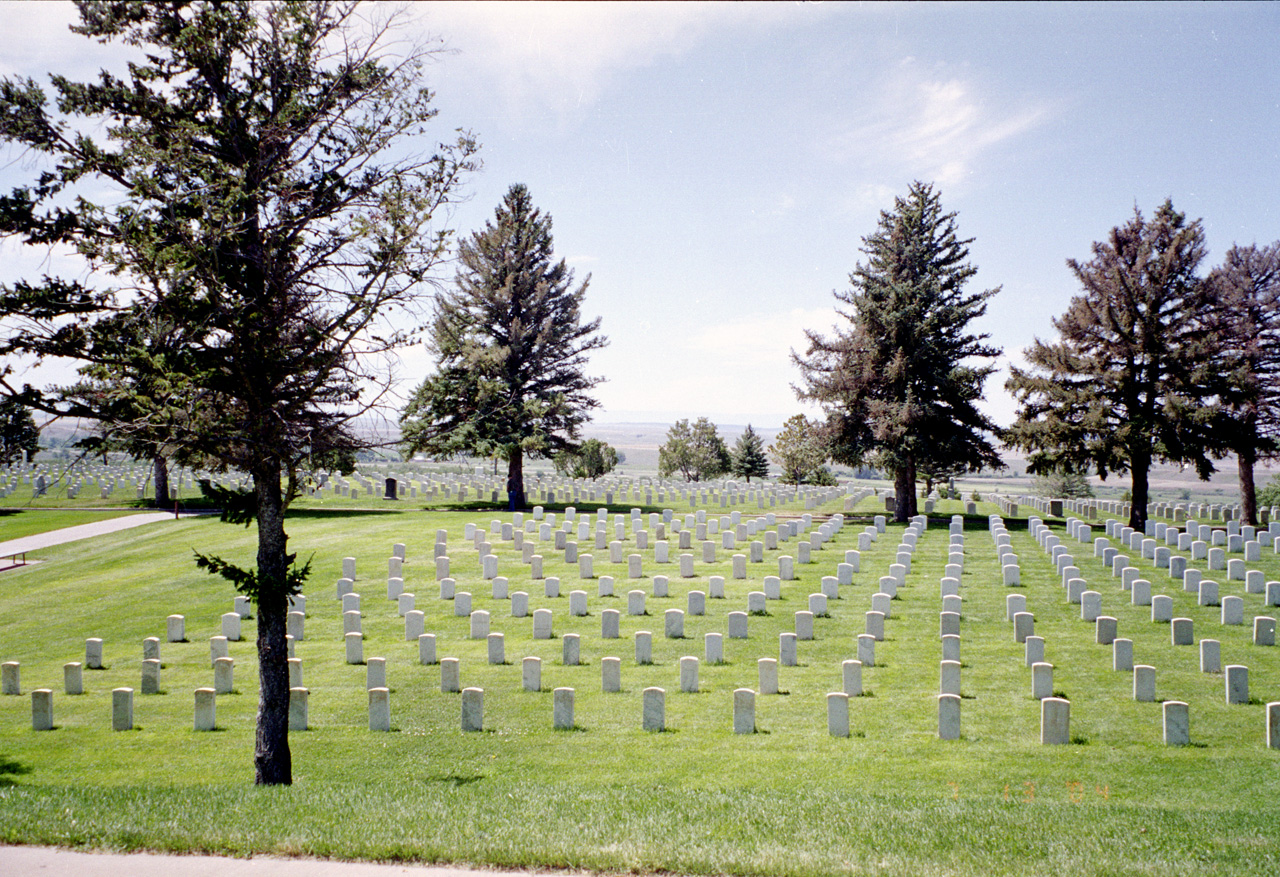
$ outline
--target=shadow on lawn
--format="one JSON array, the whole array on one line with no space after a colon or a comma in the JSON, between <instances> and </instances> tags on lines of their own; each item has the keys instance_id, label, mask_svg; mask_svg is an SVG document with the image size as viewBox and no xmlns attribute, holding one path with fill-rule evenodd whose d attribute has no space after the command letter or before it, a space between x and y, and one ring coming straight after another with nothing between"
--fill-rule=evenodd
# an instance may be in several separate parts
<instances>
[{"instance_id":1,"label":"shadow on lawn","mask_svg":"<svg viewBox=\"0 0 1280 877\"><path fill-rule=\"evenodd\" d=\"M436 782L450 785L457 788L475 783L485 779L484 775L463 776L457 775L433 775L425 778L427 782Z\"/></svg>"},{"instance_id":2,"label":"shadow on lawn","mask_svg":"<svg viewBox=\"0 0 1280 877\"><path fill-rule=\"evenodd\" d=\"M16 785L17 781L14 777L31 773L32 768L10 759L6 756L0 754L0 787L6 787Z\"/></svg>"},{"instance_id":3,"label":"shadow on lawn","mask_svg":"<svg viewBox=\"0 0 1280 877\"><path fill-rule=\"evenodd\" d=\"M390 513L404 513L416 510L409 509L291 509L286 512L286 519L328 519L358 517L382 516Z\"/></svg>"}]
</instances>

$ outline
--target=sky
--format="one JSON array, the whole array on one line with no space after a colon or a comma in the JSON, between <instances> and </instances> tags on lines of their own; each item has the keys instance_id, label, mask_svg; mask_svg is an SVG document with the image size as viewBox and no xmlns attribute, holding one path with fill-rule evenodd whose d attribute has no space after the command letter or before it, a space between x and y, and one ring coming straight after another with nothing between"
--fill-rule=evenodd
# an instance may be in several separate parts
<instances>
[{"instance_id":1,"label":"sky","mask_svg":"<svg viewBox=\"0 0 1280 877\"><path fill-rule=\"evenodd\" d=\"M1052 321L1079 291L1065 260L1090 258L1092 245L1139 210L1149 217L1166 198L1205 227L1208 271L1233 244L1270 243L1280 236L1280 3L947 3L423 3L405 6L404 38L440 46L425 75L436 96L440 141L465 128L478 137L483 168L468 178L450 225L464 235L483 227L512 183L526 184L536 206L552 217L556 251L589 284L583 314L600 317L610 345L592 356L587 372L607 379L596 389L598 422L668 422L705 415L719 424L777 426L794 413L817 413L796 400L792 351L803 352L805 329L829 334L839 321L833 296L863 257L862 240L915 180L933 183L970 246L971 292L1000 288L973 327L1004 351L985 387L985 409L998 424L1011 423L1017 409L1002 384L1034 338L1055 339ZM120 52L66 32L75 10L62 3L0 3L0 75L87 77L102 65L119 70ZM47 268L49 257L0 243L0 283ZM433 368L429 353L419 348L402 356L405 394ZM0 189L30 177L30 161L0 152Z\"/></svg>"}]
</instances>

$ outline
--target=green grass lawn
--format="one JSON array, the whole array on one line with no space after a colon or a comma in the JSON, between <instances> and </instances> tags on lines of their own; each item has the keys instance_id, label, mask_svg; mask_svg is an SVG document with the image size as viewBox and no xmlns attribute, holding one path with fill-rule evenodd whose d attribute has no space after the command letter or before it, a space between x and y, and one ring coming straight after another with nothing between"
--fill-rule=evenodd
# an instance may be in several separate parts
<instances>
[{"instance_id":1,"label":"green grass lawn","mask_svg":"<svg viewBox=\"0 0 1280 877\"><path fill-rule=\"evenodd\" d=\"M0 509L0 542L7 541L50 531L114 518L134 513L126 510L98 511L70 509L47 510L43 509L33 510Z\"/></svg>"},{"instance_id":2,"label":"green grass lawn","mask_svg":"<svg viewBox=\"0 0 1280 877\"><path fill-rule=\"evenodd\" d=\"M722 632L794 540L734 581L727 549L686 580L644 551L644 579L627 580L627 567L592 549L596 574L615 576L615 597L603 598L549 547L543 549L546 575L561 577L561 597L547 598L510 545L490 536L511 586L554 613L554 640L533 640L531 618L511 618L510 601L493 599L462 528L510 517L498 512L301 512L290 518L291 549L313 560L305 641L296 644L310 696L310 731L291 734L295 784L287 789L251 786L256 684L252 619L245 623L247 641L232 644L237 693L218 697L218 732L191 731L194 688L212 685L208 643L234 596L227 585L194 569L192 548L250 564L255 533L206 519L168 522L39 553L46 563L1 575L0 660L21 662L23 696L0 699L0 842L245 854L263 852L356 858L706 874L1275 874L1280 868L1280 753L1264 747L1264 703L1280 698L1280 650L1251 645L1251 617L1277 611L1222 575L1220 592L1245 596L1246 627L1227 627L1166 576L1140 562L1155 591L1174 597L1174 615L1195 618L1196 638L1221 639L1223 664L1248 664L1253 704L1226 706L1221 675L1200 674L1197 648L1169 645L1169 624L1154 624L1083 545L1073 551L1077 565L1134 646L1135 662L1155 665L1157 697L1190 702L1193 747L1163 746L1160 703L1134 703L1131 674L1111 671L1111 648L1097 645L1023 521L1009 521L1026 595L1060 691L1071 700L1073 746L1045 747L1038 743L1039 707L1010 622L985 514L967 520L964 576L962 740L937 740L939 586L948 546L946 518L963 504L942 502L920 542L872 666L862 671L867 696L850 700L851 738L827 735L826 694L841 687L840 662L853 656L879 577L889 572L903 528L892 526L861 558L861 569L799 649L799 667L780 667L781 696L757 696L757 734L732 734L732 691L757 687L757 657L778 657L778 641L875 512L870 498L846 526L750 625L749 640L725 640L725 665L701 664L699 693L679 692L679 657L702 654L704 633ZM440 693L440 667L422 665L385 590L386 562L396 541L409 545L404 577L438 642L438 656L460 658L462 684L485 689L484 733L460 732L460 695ZM365 657L386 657L393 732L368 731L365 667L346 665L336 584L344 555L358 558ZM135 697L135 731L110 731L111 688L139 685L143 638L163 635L170 613L186 615L188 643L161 643L163 695ZM449 531L453 577L505 637L507 665L488 665L486 645L440 596L430 552L437 527ZM706 590L709 575L724 575L727 599L707 601L706 616L686 616L683 641L663 637L663 611L686 607L689 590ZM107 669L85 673L85 696L62 694L62 664L82 659L90 636L104 638ZM641 731L642 689L665 687L667 732ZM29 690L53 688L56 731L32 732ZM552 688L576 689L575 731L552 730ZM601 658L622 658L622 693L601 693ZM542 692L521 690L521 660L542 658ZM634 633L653 631L653 666L634 663ZM561 664L562 634L581 635L582 666ZM601 611L622 611L620 639L601 639ZM647 616L628 617L626 592L648 591ZM587 590L590 615L571 617L568 593ZM670 597L652 596L654 574L670 576ZM1280 579L1280 562L1268 550L1257 567Z\"/></svg>"}]
</instances>

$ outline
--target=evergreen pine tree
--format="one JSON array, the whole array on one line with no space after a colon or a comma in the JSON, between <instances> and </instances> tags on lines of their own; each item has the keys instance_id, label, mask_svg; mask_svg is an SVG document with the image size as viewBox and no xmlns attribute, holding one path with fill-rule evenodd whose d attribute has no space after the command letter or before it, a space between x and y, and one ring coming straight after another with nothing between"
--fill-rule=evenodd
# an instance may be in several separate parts
<instances>
[{"instance_id":1,"label":"evergreen pine tree","mask_svg":"<svg viewBox=\"0 0 1280 877\"><path fill-rule=\"evenodd\" d=\"M1280 241L1267 246L1232 246L1221 265L1209 275L1208 286L1218 339L1211 373L1224 381L1214 430L1224 438L1222 451L1230 450L1236 457L1243 523L1258 524L1258 503L1254 473L1256 462L1280 456Z\"/></svg>"},{"instance_id":2,"label":"evergreen pine tree","mask_svg":"<svg viewBox=\"0 0 1280 877\"><path fill-rule=\"evenodd\" d=\"M1017 419L1007 432L1008 443L1029 451L1029 472L1093 467L1104 480L1110 472L1128 472L1131 480L1129 525L1140 532L1146 526L1150 469L1155 460L1192 464L1204 478L1212 471L1211 455L1220 445L1209 426L1215 412L1211 356L1216 344L1207 286L1195 273L1206 251L1200 221L1189 221L1166 200L1148 222L1137 209L1126 224L1113 228L1105 242L1095 243L1090 262L1067 261L1084 290L1053 323L1061 338L1053 344L1038 340L1025 352L1033 370L1012 369L1007 385L1022 405Z\"/></svg>"},{"instance_id":3,"label":"evergreen pine tree","mask_svg":"<svg viewBox=\"0 0 1280 877\"><path fill-rule=\"evenodd\" d=\"M511 508L524 508L523 457L546 457L577 448L577 435L597 402L588 392L604 379L584 375L587 354L608 344L599 331L600 319L583 322L581 309L589 278L576 287L563 259L555 263L550 218L534 207L525 185L512 184L493 220L460 244L458 271L454 288L438 297L429 347L438 360L437 372L418 386L401 418L402 438L409 451L444 457L461 453L506 459L508 501Z\"/></svg>"},{"instance_id":4,"label":"evergreen pine tree","mask_svg":"<svg viewBox=\"0 0 1280 877\"><path fill-rule=\"evenodd\" d=\"M749 423L742 434L738 439L732 452L732 472L735 476L745 478L749 484L752 476L763 478L768 476L768 460L764 450L763 441Z\"/></svg>"},{"instance_id":5,"label":"evergreen pine tree","mask_svg":"<svg viewBox=\"0 0 1280 877\"><path fill-rule=\"evenodd\" d=\"M39 432L30 409L15 399L3 396L0 400L0 465L8 467L20 459L23 451L27 452L30 460L39 448Z\"/></svg>"},{"instance_id":6,"label":"evergreen pine tree","mask_svg":"<svg viewBox=\"0 0 1280 877\"><path fill-rule=\"evenodd\" d=\"M832 460L857 467L873 452L879 465L892 473L897 499L895 520L904 521L916 513L915 484L919 469L976 471L1003 465L990 438L997 426L976 408L984 380L995 368L975 361L997 357L999 350L984 343L988 336L968 332L969 323L983 314L996 289L966 295L964 285L978 270L967 263L969 240L957 239L954 213L944 213L933 186L916 181L890 212L882 210L877 230L863 240L866 260L850 274L851 290L834 293L846 310L836 309L851 325L828 338L809 330L806 354L792 354L801 371L800 398L818 402L828 414Z\"/></svg>"}]
</instances>

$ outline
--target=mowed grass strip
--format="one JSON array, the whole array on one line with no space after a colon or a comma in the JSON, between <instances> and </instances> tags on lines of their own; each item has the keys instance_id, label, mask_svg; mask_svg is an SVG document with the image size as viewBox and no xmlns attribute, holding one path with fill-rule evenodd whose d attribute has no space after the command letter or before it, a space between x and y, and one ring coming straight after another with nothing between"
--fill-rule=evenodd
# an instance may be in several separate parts
<instances>
[{"instance_id":1,"label":"mowed grass strip","mask_svg":"<svg viewBox=\"0 0 1280 877\"><path fill-rule=\"evenodd\" d=\"M920 544L863 684L869 695L850 700L852 738L827 735L826 694L841 687L840 661L853 657L878 581L894 560L903 528L892 526L861 556L861 569L799 648L799 666L780 668L781 695L757 697L757 735L732 734L732 691L757 687L757 658L778 656L779 640L870 519L870 499L763 615L749 618L750 639L725 641L725 665L701 664L699 693L679 691L679 657L702 654L705 632L727 633L727 619L796 546L792 539L734 581L729 550L705 565L695 542L695 578L681 579L678 562L657 566L649 548L639 581L594 548L596 574L615 576L615 598L604 598L550 547L541 547L546 575L561 577L561 597L547 598L511 545L490 536L511 591L528 591L531 608L553 609L554 639L532 640L532 618L511 618L510 600L494 600L462 525L511 519L496 512L305 515L290 520L291 549L313 560L305 641L296 645L310 697L311 730L292 734L296 785L282 790L250 786L256 690L252 619L230 653L236 658L236 693L218 697L218 732L192 732L193 689L212 684L208 643L234 596L225 584L193 569L191 548L250 563L254 533L208 520L185 520L48 551L41 566L3 574L0 659L22 661L23 696L0 700L0 828L2 841L235 853L276 852L355 858L697 873L806 874L867 873L1275 873L1280 863L1280 755L1263 745L1263 703L1279 698L1280 652L1251 644L1251 627L1227 627L1151 569L1153 590L1175 596L1175 614L1196 618L1196 636L1221 639L1224 663L1248 663L1254 704L1226 706L1221 675L1199 674L1197 648L1169 646L1169 624L1151 624L1149 607L1135 607L1087 546L1072 547L1077 566L1135 646L1135 661L1157 667L1157 696L1190 702L1193 747L1162 746L1159 703L1134 703L1131 674L1111 670L1111 648L1097 645L1043 551L1011 520L1024 587L1003 588L984 514L968 520L962 585L962 740L937 740L939 586L948 540L946 518L963 504L942 502ZM443 657L460 658L462 684L485 688L485 732L459 730L460 697L440 692L440 667L420 665L384 583L394 542L408 544L405 580ZM1042 747L1028 669L1003 610L1010 591L1026 594L1060 690L1072 700L1073 746ZM343 556L357 556L366 657L386 657L393 733L369 732L364 666L346 665L336 586ZM186 615L188 644L161 643L163 695L135 697L136 731L110 731L111 688L139 685L142 638L160 636L170 613ZM486 641L469 639L469 622L439 597L430 550L437 527L448 529L452 574L505 637L507 665L488 665ZM726 600L708 600L706 616L686 616L684 640L663 637L663 611L687 606L689 590L706 590L709 575L725 576ZM85 673L86 695L62 694L62 663L81 659L89 636L104 638L107 670ZM666 688L667 733L641 731L641 691L651 684ZM552 689L563 684L576 689L575 731L552 731ZM53 688L56 731L30 731L30 689ZM601 658L621 658L623 692L601 693ZM542 657L542 692L521 690L521 659ZM635 665L634 633L653 632L654 665ZM561 635L581 636L582 666L563 666ZM601 639L601 610L621 611L621 638ZM1260 598L1222 580L1223 592L1245 596L1247 622L1264 611ZM627 616L626 591L645 589L647 616ZM569 591L588 591L589 616L569 615ZM655 574L670 576L670 597L652 596ZM1257 567L1280 579L1280 566L1269 553Z\"/></svg>"}]
</instances>

